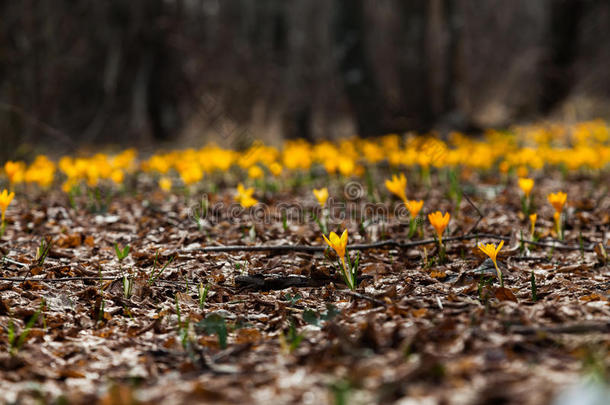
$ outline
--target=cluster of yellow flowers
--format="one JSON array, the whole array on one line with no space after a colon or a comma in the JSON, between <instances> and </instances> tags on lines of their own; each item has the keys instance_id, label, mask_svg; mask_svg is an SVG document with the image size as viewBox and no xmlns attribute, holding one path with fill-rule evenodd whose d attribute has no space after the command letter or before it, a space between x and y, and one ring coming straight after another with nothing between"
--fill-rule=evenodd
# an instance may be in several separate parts
<instances>
[{"instance_id":1,"label":"cluster of yellow flowers","mask_svg":"<svg viewBox=\"0 0 610 405\"><path fill-rule=\"evenodd\" d=\"M47 188L53 183L56 169L56 165L44 155L38 155L28 168L23 161L15 162L9 161L4 164L4 172L11 188L15 185L23 182L30 183L36 183L42 188Z\"/></svg>"},{"instance_id":2,"label":"cluster of yellow flowers","mask_svg":"<svg viewBox=\"0 0 610 405\"><path fill-rule=\"evenodd\" d=\"M259 179L268 176L279 177L286 171L308 170L315 165L320 165L330 174L339 174L346 177L363 175L366 166L384 161L394 168L420 167L426 170L432 167L462 167L472 169L490 169L497 165L503 173L515 168L522 178L532 169L536 170L549 166L561 166L567 169L601 169L610 164L610 131L606 122L599 120L567 126L544 124L513 128L503 132L488 130L482 138L471 138L459 133L451 133L446 142L435 136L423 136L414 134L388 135L373 139L354 138L333 142L325 141L315 144L300 140L286 142L282 149L256 142L248 150L237 151L209 145L199 149L178 150L156 154L138 162L135 150L129 149L115 156L100 153L88 158L62 157L57 164L40 155L28 166L23 162L6 162L3 172L11 186L22 182L35 183L44 188L49 187L55 179L57 166L63 175L63 189L67 191L82 182L94 187L102 179L121 185L125 174L138 170L159 176L159 187L168 191L172 187L171 172L175 173L186 187L197 183L207 174L226 171L237 166L251 179ZM402 178L392 180L399 183Z\"/></svg>"},{"instance_id":3,"label":"cluster of yellow flowers","mask_svg":"<svg viewBox=\"0 0 610 405\"><path fill-rule=\"evenodd\" d=\"M61 158L59 162L59 167L66 178L62 186L63 191L68 192L79 183L84 181L88 186L93 187L97 185L100 180L110 180L116 184L123 184L125 173L133 171L136 167L135 161L137 152L133 149L128 149L113 157L101 153L97 154L90 158L73 158L66 156Z\"/></svg>"},{"instance_id":4,"label":"cluster of yellow flowers","mask_svg":"<svg viewBox=\"0 0 610 405\"><path fill-rule=\"evenodd\" d=\"M123 183L125 172L133 172L136 168L136 151L130 148L115 156L100 153L88 158L73 158L69 156L62 157L57 164L44 155L40 155L28 166L22 161L15 162L7 161L4 165L4 172L11 188L20 183L34 183L45 189L51 186L56 176L58 167L64 178L62 189L68 193L76 185L83 182L92 187L97 185L100 180L108 179L117 184Z\"/></svg>"}]
</instances>

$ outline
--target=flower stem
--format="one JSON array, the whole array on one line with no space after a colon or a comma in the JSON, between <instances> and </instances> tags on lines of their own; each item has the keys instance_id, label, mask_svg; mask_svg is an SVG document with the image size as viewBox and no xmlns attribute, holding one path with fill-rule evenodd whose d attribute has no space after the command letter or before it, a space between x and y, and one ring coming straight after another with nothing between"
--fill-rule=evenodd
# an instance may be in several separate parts
<instances>
[{"instance_id":1,"label":"flower stem","mask_svg":"<svg viewBox=\"0 0 610 405\"><path fill-rule=\"evenodd\" d=\"M343 271L344 279L350 290L353 290L353 287L351 278L349 275L348 269L346 268L345 257L341 257L341 260L340 258L343 267Z\"/></svg>"},{"instance_id":2,"label":"flower stem","mask_svg":"<svg viewBox=\"0 0 610 405\"><path fill-rule=\"evenodd\" d=\"M413 237L417 228L417 220L416 218L412 218L409 225L409 232L408 237L409 239Z\"/></svg>"},{"instance_id":3,"label":"flower stem","mask_svg":"<svg viewBox=\"0 0 610 405\"><path fill-rule=\"evenodd\" d=\"M503 275L498 266L497 265L497 264L494 260L494 265L496 269L498 277L500 281L501 287L504 287L504 284Z\"/></svg>"}]
</instances>

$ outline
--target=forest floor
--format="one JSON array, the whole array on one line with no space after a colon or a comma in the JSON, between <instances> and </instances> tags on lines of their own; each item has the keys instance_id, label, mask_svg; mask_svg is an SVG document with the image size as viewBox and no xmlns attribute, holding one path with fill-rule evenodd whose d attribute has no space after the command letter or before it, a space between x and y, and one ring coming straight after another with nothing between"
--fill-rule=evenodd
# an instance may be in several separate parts
<instances>
[{"instance_id":1,"label":"forest floor","mask_svg":"<svg viewBox=\"0 0 610 405\"><path fill-rule=\"evenodd\" d=\"M348 248L353 261L360 251L358 287L350 291L335 268L336 258L324 241L319 225L306 215L283 215L286 205L308 213L317 207L310 189L298 188L291 192L264 194L264 210L232 211L233 189L220 189L201 210L196 192L188 198L140 186L137 193L115 194L106 206L96 206L84 195L70 202L63 192L31 190L11 205L0 247L4 258L0 262L0 403L132 403L389 404L529 404L564 403L581 391L607 393L610 374L610 273L607 258L600 246L610 238L610 182L579 175L563 178L557 173L536 180L537 244L520 242L531 239L528 220L522 213L517 185L490 179L469 179L444 237L446 261L440 260L428 219L409 240L409 225L390 215L377 221L361 217L368 197L346 191L340 183L328 186L332 194L347 203L330 208L329 230L349 232ZM565 241L558 242L546 194L561 189L569 195L565 215ZM451 209L447 195L434 184L413 189L412 196L425 200L425 211ZM506 240L498 258L505 288L500 287L493 265L477 247L477 242L494 243ZM378 205L390 211L394 203L380 198ZM130 249L119 262L116 246ZM361 212L359 220L346 211Z\"/></svg>"}]
</instances>

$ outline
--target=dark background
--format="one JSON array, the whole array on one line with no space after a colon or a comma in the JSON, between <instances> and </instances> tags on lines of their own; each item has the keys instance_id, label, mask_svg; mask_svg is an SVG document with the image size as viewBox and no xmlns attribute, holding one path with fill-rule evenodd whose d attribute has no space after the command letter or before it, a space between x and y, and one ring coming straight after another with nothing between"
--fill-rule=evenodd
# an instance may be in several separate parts
<instances>
[{"instance_id":1,"label":"dark background","mask_svg":"<svg viewBox=\"0 0 610 405\"><path fill-rule=\"evenodd\" d=\"M199 145L213 138L238 147L257 137L273 142L283 138L321 139L356 134L367 136L392 132L454 129L472 132L488 127L547 118L575 120L610 116L610 2L602 0L241 0L111 0L2 1L0 35L0 158L17 157L44 147L48 150L73 151L82 145L111 144L122 146Z\"/></svg>"}]
</instances>

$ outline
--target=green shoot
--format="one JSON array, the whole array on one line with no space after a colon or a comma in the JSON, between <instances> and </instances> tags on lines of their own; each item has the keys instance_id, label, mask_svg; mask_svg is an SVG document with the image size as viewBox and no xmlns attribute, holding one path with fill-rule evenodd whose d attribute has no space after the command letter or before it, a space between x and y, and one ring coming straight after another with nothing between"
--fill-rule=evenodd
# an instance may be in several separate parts
<instances>
[{"instance_id":1,"label":"green shoot","mask_svg":"<svg viewBox=\"0 0 610 405\"><path fill-rule=\"evenodd\" d=\"M126 299L130 299L131 295L132 295L133 285L133 278L131 277L127 277L127 275L123 275L123 289L124 295Z\"/></svg>"},{"instance_id":2,"label":"green shoot","mask_svg":"<svg viewBox=\"0 0 610 405\"><path fill-rule=\"evenodd\" d=\"M346 405L350 402L348 400L352 389L351 384L345 380L340 381L336 382L328 387L332 390L335 405Z\"/></svg>"},{"instance_id":3,"label":"green shoot","mask_svg":"<svg viewBox=\"0 0 610 405\"><path fill-rule=\"evenodd\" d=\"M226 323L224 317L216 313L208 314L204 320L200 321L198 325L204 329L205 333L210 334L217 334L218 338L218 342L221 349L225 349L227 346L227 339L228 333Z\"/></svg>"},{"instance_id":4,"label":"green shoot","mask_svg":"<svg viewBox=\"0 0 610 405\"><path fill-rule=\"evenodd\" d=\"M304 335L298 333L295 324L294 319L290 319L290 325L288 331L286 335L281 331L279 336L280 342L281 347L285 352L290 353L297 349L304 337Z\"/></svg>"},{"instance_id":5,"label":"green shoot","mask_svg":"<svg viewBox=\"0 0 610 405\"><path fill-rule=\"evenodd\" d=\"M307 323L312 325L319 326L321 321L329 321L336 317L340 313L335 306L331 304L327 304L327 309L326 313L319 313L310 309L305 309L303 313L303 320Z\"/></svg>"},{"instance_id":6,"label":"green shoot","mask_svg":"<svg viewBox=\"0 0 610 405\"><path fill-rule=\"evenodd\" d=\"M117 258L118 258L119 262L121 262L127 257L129 253L130 247L131 246L127 245L123 248L119 247L118 243L115 243L115 250Z\"/></svg>"},{"instance_id":7,"label":"green shoot","mask_svg":"<svg viewBox=\"0 0 610 405\"><path fill-rule=\"evenodd\" d=\"M147 282L149 286L153 284L165 270L168 266L168 265L172 263L175 257L176 256L171 256L170 258L164 265L157 273L155 273L158 262L158 256L159 252L157 250L154 261L152 269Z\"/></svg>"},{"instance_id":8,"label":"green shoot","mask_svg":"<svg viewBox=\"0 0 610 405\"><path fill-rule=\"evenodd\" d=\"M537 288L536 284L535 275L533 271L532 270L530 279L531 283L531 291L532 299L534 302L537 301Z\"/></svg>"},{"instance_id":9,"label":"green shoot","mask_svg":"<svg viewBox=\"0 0 610 405\"><path fill-rule=\"evenodd\" d=\"M36 262L39 267L41 267L44 263L47 257L50 250L51 245L47 240L43 238L40 243L39 247L37 249L36 258Z\"/></svg>"},{"instance_id":10,"label":"green shoot","mask_svg":"<svg viewBox=\"0 0 610 405\"><path fill-rule=\"evenodd\" d=\"M286 231L288 230L287 216L285 211L283 211L282 214L282 222L283 230Z\"/></svg>"},{"instance_id":11,"label":"green shoot","mask_svg":"<svg viewBox=\"0 0 610 405\"><path fill-rule=\"evenodd\" d=\"M459 208L461 203L462 197L462 189L459 183L459 179L455 170L449 170L449 177L450 187L449 194L452 200L454 200L455 206L457 211L459 212Z\"/></svg>"},{"instance_id":12,"label":"green shoot","mask_svg":"<svg viewBox=\"0 0 610 405\"><path fill-rule=\"evenodd\" d=\"M203 285L204 284L200 282L198 288L198 294L199 308L203 310L206 301L210 285L211 284L207 283L204 289Z\"/></svg>"},{"instance_id":13,"label":"green shoot","mask_svg":"<svg viewBox=\"0 0 610 405\"><path fill-rule=\"evenodd\" d=\"M357 281L359 265L360 255L359 251L354 262L352 262L349 253L346 248L346 258L347 262L339 262L339 273L341 274L344 281L350 290L355 290L357 286Z\"/></svg>"},{"instance_id":14,"label":"green shoot","mask_svg":"<svg viewBox=\"0 0 610 405\"><path fill-rule=\"evenodd\" d=\"M32 328L38 319L42 309L38 309L30 318L26 324L24 330L20 333L18 337L15 335L14 326L11 319L9 320L8 341L9 339L10 354L13 355L17 353L26 341L29 334Z\"/></svg>"}]
</instances>

